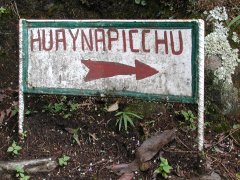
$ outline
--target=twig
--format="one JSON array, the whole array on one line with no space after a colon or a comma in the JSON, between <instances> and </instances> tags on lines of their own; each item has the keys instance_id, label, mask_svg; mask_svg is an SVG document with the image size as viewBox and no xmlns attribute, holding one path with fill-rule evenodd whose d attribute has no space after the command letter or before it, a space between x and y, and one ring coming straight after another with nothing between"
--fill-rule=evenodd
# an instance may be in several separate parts
<instances>
[{"instance_id":1,"label":"twig","mask_svg":"<svg viewBox=\"0 0 240 180\"><path fill-rule=\"evenodd\" d=\"M97 173L98 175L106 166L106 165L110 163L110 161L107 161Z\"/></svg>"},{"instance_id":2,"label":"twig","mask_svg":"<svg viewBox=\"0 0 240 180\"><path fill-rule=\"evenodd\" d=\"M229 177L234 180L236 178L232 175L231 171L230 173L229 171L222 162L220 163L228 174Z\"/></svg>"},{"instance_id":3,"label":"twig","mask_svg":"<svg viewBox=\"0 0 240 180\"><path fill-rule=\"evenodd\" d=\"M228 135L227 135L216 143L214 144L210 147L209 148L206 152L207 152L215 146L219 144L224 140L230 136L237 131L240 130L240 128L236 128L238 129L230 130L230 131Z\"/></svg>"},{"instance_id":4,"label":"twig","mask_svg":"<svg viewBox=\"0 0 240 180\"><path fill-rule=\"evenodd\" d=\"M176 149L176 151L168 150L167 150L163 148L163 151L167 152L178 153L198 153L198 151L185 151Z\"/></svg>"},{"instance_id":5,"label":"twig","mask_svg":"<svg viewBox=\"0 0 240 180\"><path fill-rule=\"evenodd\" d=\"M178 138L176 137L177 142L179 142L185 147L189 150L191 149L186 145Z\"/></svg>"},{"instance_id":6,"label":"twig","mask_svg":"<svg viewBox=\"0 0 240 180\"><path fill-rule=\"evenodd\" d=\"M14 0L14 4L18 18L20 19L20 17L17 5L15 1Z\"/></svg>"}]
</instances>

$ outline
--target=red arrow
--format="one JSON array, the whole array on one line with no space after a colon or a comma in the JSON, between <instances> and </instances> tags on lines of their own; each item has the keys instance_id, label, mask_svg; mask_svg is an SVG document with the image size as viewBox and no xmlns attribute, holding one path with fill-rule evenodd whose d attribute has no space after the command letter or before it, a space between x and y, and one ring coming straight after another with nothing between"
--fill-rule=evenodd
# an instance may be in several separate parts
<instances>
[{"instance_id":1,"label":"red arrow","mask_svg":"<svg viewBox=\"0 0 240 180\"><path fill-rule=\"evenodd\" d=\"M90 60L81 60L82 63L89 68L89 71L86 77L85 76L85 81L89 81L98 79L103 78L112 77L118 75L127 75L136 74L136 80L140 80L158 73L159 72L155 69L137 60L135 60L135 67L129 66L127 65L114 62L98 61L93 61L89 59Z\"/></svg>"}]
</instances>

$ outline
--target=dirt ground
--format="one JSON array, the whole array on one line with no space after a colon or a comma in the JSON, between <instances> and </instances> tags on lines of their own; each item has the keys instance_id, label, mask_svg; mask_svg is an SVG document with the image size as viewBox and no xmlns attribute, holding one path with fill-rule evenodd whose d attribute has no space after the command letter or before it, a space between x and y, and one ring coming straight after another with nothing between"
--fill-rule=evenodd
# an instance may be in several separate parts
<instances>
[{"instance_id":1,"label":"dirt ground","mask_svg":"<svg viewBox=\"0 0 240 180\"><path fill-rule=\"evenodd\" d=\"M134 160L136 150L142 143L146 139L157 132L177 128L176 138L161 149L159 153L151 160L151 168L145 172L135 172L135 179L152 179L154 170L159 166L159 156L167 159L172 168L170 175L172 179L191 179L200 175L198 164L197 139L197 130L192 130L189 123L185 121L181 115L177 115L176 111L191 110L197 117L197 105L161 102L149 102L142 100L121 97L113 98L60 96L54 95L26 95L26 114L25 123L26 137L19 144L22 148L18 155L13 156L6 151L13 141L18 141L18 121L17 112L18 90L18 17L37 19L148 19L191 18L200 16L204 9L210 9L215 3L206 5L203 0L197 7L185 0L175 1L166 1L148 0L146 6L137 5L131 0L116 1L112 0L103 1L97 0L74 0L70 1L56 0L22 0L16 1L0 0L0 7L6 7L8 11L0 15L0 139L0 161L21 160L52 157L56 159L65 154L71 158L65 167L58 167L53 171L46 173L31 174L31 179L117 179L118 176L105 167L119 163L128 163ZM210 174L214 171L224 179L237 179L236 173L240 172L240 149L239 128L233 126L240 123L240 117L235 115L229 116L213 113L214 109L207 109L206 115L205 144L205 173ZM116 112L109 112L105 109L117 101L119 102L119 111L130 111L142 116L144 119L134 119L135 127L130 127L128 132L123 130L119 131L116 125ZM232 17L239 13L233 10ZM79 142L75 140L73 135L77 135ZM157 175L157 179L162 179L161 175ZM197 119L192 125L197 126ZM225 4L231 5L226 0ZM71 132L77 130L75 134ZM11 178L15 178L14 174Z\"/></svg>"}]
</instances>

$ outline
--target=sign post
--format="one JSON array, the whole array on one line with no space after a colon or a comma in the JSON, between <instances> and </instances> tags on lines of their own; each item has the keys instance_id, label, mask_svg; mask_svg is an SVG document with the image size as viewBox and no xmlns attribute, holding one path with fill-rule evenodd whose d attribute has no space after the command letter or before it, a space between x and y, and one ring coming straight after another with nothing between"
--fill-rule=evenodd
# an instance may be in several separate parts
<instances>
[{"instance_id":1,"label":"sign post","mask_svg":"<svg viewBox=\"0 0 240 180\"><path fill-rule=\"evenodd\" d=\"M198 125L199 133L199 150L203 149L203 107L204 50L204 29L202 20L30 20L20 19L20 49L19 102L19 133L23 133L24 105L24 93L52 94L89 95L128 96L151 100L156 100L187 103L199 103L199 121Z\"/></svg>"}]
</instances>

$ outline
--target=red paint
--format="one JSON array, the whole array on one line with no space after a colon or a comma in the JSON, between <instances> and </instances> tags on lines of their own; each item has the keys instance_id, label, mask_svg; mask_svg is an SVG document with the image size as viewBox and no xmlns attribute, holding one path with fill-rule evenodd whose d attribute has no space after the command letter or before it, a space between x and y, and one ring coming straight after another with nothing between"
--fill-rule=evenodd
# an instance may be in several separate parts
<instances>
[{"instance_id":1,"label":"red paint","mask_svg":"<svg viewBox=\"0 0 240 180\"><path fill-rule=\"evenodd\" d=\"M117 29L110 29L107 31L108 37L108 50L111 50L112 46L112 42L115 41L119 40L118 39L118 35L119 37ZM115 37L112 37L112 33L116 34L115 35Z\"/></svg>"},{"instance_id":2,"label":"red paint","mask_svg":"<svg viewBox=\"0 0 240 180\"><path fill-rule=\"evenodd\" d=\"M145 36L146 33L150 33L150 30L143 30L142 33L142 46L143 52L150 52L150 49L146 49L145 44L145 38L146 34Z\"/></svg>"},{"instance_id":3,"label":"red paint","mask_svg":"<svg viewBox=\"0 0 240 180\"><path fill-rule=\"evenodd\" d=\"M183 51L183 44L182 35L181 31L178 31L179 41L179 49L180 50L176 51L174 45L173 35L172 31L170 31L170 35L171 43L172 54L176 55L180 55Z\"/></svg>"},{"instance_id":4,"label":"red paint","mask_svg":"<svg viewBox=\"0 0 240 180\"><path fill-rule=\"evenodd\" d=\"M84 30L81 30L81 36L82 48L83 52L85 49L85 45L84 47L85 41L90 51L94 50L93 49L92 31L93 30L89 29L89 41L87 38L85 32L84 34Z\"/></svg>"},{"instance_id":5,"label":"red paint","mask_svg":"<svg viewBox=\"0 0 240 180\"><path fill-rule=\"evenodd\" d=\"M135 60L135 67L134 67L127 65L114 62L99 61L85 60L81 60L81 61L84 65L88 67L89 71L86 77L85 76L85 81L90 81L102 78L106 78L115 76L120 75L129 75L136 74L136 80L140 80L146 78L155 74L159 72L155 69L137 60Z\"/></svg>"},{"instance_id":6,"label":"red paint","mask_svg":"<svg viewBox=\"0 0 240 180\"><path fill-rule=\"evenodd\" d=\"M103 29L95 29L95 42L96 50L97 52L99 48L98 45L99 43L103 43L102 44L103 51L106 51L105 38L105 34ZM101 33L101 35L99 38L98 34Z\"/></svg>"},{"instance_id":7,"label":"red paint","mask_svg":"<svg viewBox=\"0 0 240 180\"><path fill-rule=\"evenodd\" d=\"M129 30L129 38L130 44L130 48L132 52L139 52L139 49L135 49L133 46L133 33L138 33L138 30L136 29L132 30Z\"/></svg>"},{"instance_id":8,"label":"red paint","mask_svg":"<svg viewBox=\"0 0 240 180\"><path fill-rule=\"evenodd\" d=\"M42 30L42 40L43 50L48 51L52 50L53 46L53 39L52 30L49 31L49 39L50 37L49 42L49 46L47 49L46 44L46 37L45 30Z\"/></svg>"},{"instance_id":9,"label":"red paint","mask_svg":"<svg viewBox=\"0 0 240 180\"><path fill-rule=\"evenodd\" d=\"M60 49L59 48L59 43L62 43L63 45L63 49L66 50L66 41L65 30L63 29L59 29L57 30L56 31L56 50ZM61 33L61 38L60 36Z\"/></svg>"},{"instance_id":10,"label":"red paint","mask_svg":"<svg viewBox=\"0 0 240 180\"><path fill-rule=\"evenodd\" d=\"M38 42L39 46L37 47L39 47L39 51L41 51L41 41L40 32L38 29L37 34L38 35L37 38L34 38L33 36L33 32L31 29L31 37L30 35L31 41L30 39L31 43L30 42L31 46L31 51L33 51L34 47L34 42Z\"/></svg>"},{"instance_id":11,"label":"red paint","mask_svg":"<svg viewBox=\"0 0 240 180\"><path fill-rule=\"evenodd\" d=\"M126 52L126 37L125 30L122 30L122 34L123 44L123 52Z\"/></svg>"},{"instance_id":12,"label":"red paint","mask_svg":"<svg viewBox=\"0 0 240 180\"><path fill-rule=\"evenodd\" d=\"M78 36L79 30L78 28L76 32L74 36L71 30L72 29L69 29L69 32L73 40L73 51L76 51L76 41Z\"/></svg>"},{"instance_id":13,"label":"red paint","mask_svg":"<svg viewBox=\"0 0 240 180\"><path fill-rule=\"evenodd\" d=\"M161 44L165 45L165 54L168 54L168 46L167 33L168 32L164 31L164 38L162 39L158 39L158 34L156 30L155 32L155 52L158 53L159 51L159 47L158 49L159 44Z\"/></svg>"}]
</instances>

